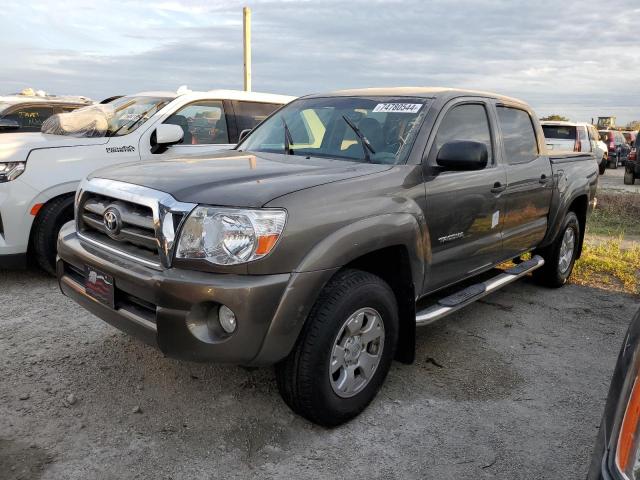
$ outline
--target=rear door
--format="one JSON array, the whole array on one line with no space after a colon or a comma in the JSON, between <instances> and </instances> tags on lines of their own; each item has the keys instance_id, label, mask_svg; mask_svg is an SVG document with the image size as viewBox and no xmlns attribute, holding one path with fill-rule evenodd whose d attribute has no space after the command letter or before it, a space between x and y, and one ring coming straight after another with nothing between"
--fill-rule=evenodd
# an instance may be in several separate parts
<instances>
[{"instance_id":1,"label":"rear door","mask_svg":"<svg viewBox=\"0 0 640 480\"><path fill-rule=\"evenodd\" d=\"M425 178L426 200L425 214L431 245L431 261L426 280L427 290L431 291L486 270L502 257L501 238L503 201L502 192L506 185L505 167L497 162L496 147L492 116L485 100L474 98L457 100L444 108L434 129L435 133L425 161ZM486 143L489 153L488 165L483 170L467 171L443 171L436 163L437 153L444 144L456 140L468 140Z\"/></svg>"},{"instance_id":2,"label":"rear door","mask_svg":"<svg viewBox=\"0 0 640 480\"><path fill-rule=\"evenodd\" d=\"M519 105L497 104L496 109L502 144L501 155L506 166L507 188L505 193L506 211L503 228L503 250L506 258L514 257L536 246L543 238L546 232L552 192L552 173L550 161L542 151L530 112Z\"/></svg>"}]
</instances>

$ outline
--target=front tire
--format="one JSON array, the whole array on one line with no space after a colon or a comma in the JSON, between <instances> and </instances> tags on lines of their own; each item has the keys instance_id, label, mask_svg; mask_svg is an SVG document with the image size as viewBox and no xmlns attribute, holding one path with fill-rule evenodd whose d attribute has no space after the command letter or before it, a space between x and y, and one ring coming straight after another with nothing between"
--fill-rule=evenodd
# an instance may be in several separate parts
<instances>
[{"instance_id":1,"label":"front tire","mask_svg":"<svg viewBox=\"0 0 640 480\"><path fill-rule=\"evenodd\" d=\"M387 283L377 276L360 270L349 269L338 273L324 288L309 315L295 347L288 357L276 366L276 374L279 390L287 405L296 413L319 425L333 427L348 421L364 410L378 392L389 370L396 348L398 333L398 309L395 295Z\"/></svg>"},{"instance_id":2,"label":"front tire","mask_svg":"<svg viewBox=\"0 0 640 480\"><path fill-rule=\"evenodd\" d=\"M605 158L603 158L603 159L599 165L599 174L602 175L605 173L608 160Z\"/></svg>"},{"instance_id":3,"label":"front tire","mask_svg":"<svg viewBox=\"0 0 640 480\"><path fill-rule=\"evenodd\" d=\"M37 264L47 273L55 276L55 263L57 251L57 238L61 228L64 224L73 219L73 207L74 197L72 195L55 198L43 206L38 214L34 223L32 234L32 246Z\"/></svg>"},{"instance_id":4,"label":"front tire","mask_svg":"<svg viewBox=\"0 0 640 480\"><path fill-rule=\"evenodd\" d=\"M630 171L626 171L624 177L624 184L627 185L634 185L635 181L635 179L634 172Z\"/></svg>"},{"instance_id":5,"label":"front tire","mask_svg":"<svg viewBox=\"0 0 640 480\"><path fill-rule=\"evenodd\" d=\"M580 224L575 212L568 212L563 222L563 225L558 235L552 244L544 248L538 250L534 253L540 255L545 259L545 265L533 272L534 279L540 284L552 288L557 288L563 286L567 281L571 274L576 258L580 236Z\"/></svg>"}]
</instances>

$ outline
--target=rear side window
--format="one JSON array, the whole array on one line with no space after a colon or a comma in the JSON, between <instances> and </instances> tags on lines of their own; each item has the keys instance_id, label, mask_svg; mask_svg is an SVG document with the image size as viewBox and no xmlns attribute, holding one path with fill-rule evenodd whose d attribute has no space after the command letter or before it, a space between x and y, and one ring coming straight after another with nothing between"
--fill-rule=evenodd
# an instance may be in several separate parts
<instances>
[{"instance_id":1,"label":"rear side window","mask_svg":"<svg viewBox=\"0 0 640 480\"><path fill-rule=\"evenodd\" d=\"M252 129L261 122L282 105L276 104L255 102L233 101L233 107L236 115L236 119L238 127L238 131L241 132L246 129Z\"/></svg>"},{"instance_id":2,"label":"rear side window","mask_svg":"<svg viewBox=\"0 0 640 480\"><path fill-rule=\"evenodd\" d=\"M442 146L447 142L461 140L481 142L486 144L488 152L488 164L492 164L492 147L490 129L487 114L484 106L479 104L462 104L454 107L446 113L446 115L439 127L431 152L434 157Z\"/></svg>"},{"instance_id":3,"label":"rear side window","mask_svg":"<svg viewBox=\"0 0 640 480\"><path fill-rule=\"evenodd\" d=\"M545 125L544 125L542 127L546 138L552 139L571 140L576 140L576 127L572 126Z\"/></svg>"},{"instance_id":4,"label":"rear side window","mask_svg":"<svg viewBox=\"0 0 640 480\"><path fill-rule=\"evenodd\" d=\"M535 133L531 119L529 115L526 111L514 108L506 107L497 107L498 118L502 133L506 157L506 161L510 164L524 163L535 159L538 155L538 147Z\"/></svg>"}]
</instances>

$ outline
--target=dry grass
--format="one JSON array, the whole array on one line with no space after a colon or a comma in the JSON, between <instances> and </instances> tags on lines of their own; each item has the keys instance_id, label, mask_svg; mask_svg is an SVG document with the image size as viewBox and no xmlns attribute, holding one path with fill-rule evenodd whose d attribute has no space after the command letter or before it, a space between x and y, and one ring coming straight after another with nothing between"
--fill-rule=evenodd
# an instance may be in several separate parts
<instances>
[{"instance_id":1,"label":"dry grass","mask_svg":"<svg viewBox=\"0 0 640 480\"><path fill-rule=\"evenodd\" d=\"M584 245L581 257L576 263L571 278L571 283L635 294L640 294L640 243L635 242L628 248L622 248L622 237L615 238L611 237L610 241L593 244L586 241Z\"/></svg>"},{"instance_id":2,"label":"dry grass","mask_svg":"<svg viewBox=\"0 0 640 480\"><path fill-rule=\"evenodd\" d=\"M570 281L577 284L640 295L640 242L636 241L640 238L640 194L618 193L607 193L599 192L598 197L598 205L588 220L584 245L581 258L576 262Z\"/></svg>"},{"instance_id":3,"label":"dry grass","mask_svg":"<svg viewBox=\"0 0 640 480\"><path fill-rule=\"evenodd\" d=\"M587 234L615 237L623 236L626 237L640 237L640 194L622 193L598 193L598 204L589 219L587 225Z\"/></svg>"}]
</instances>

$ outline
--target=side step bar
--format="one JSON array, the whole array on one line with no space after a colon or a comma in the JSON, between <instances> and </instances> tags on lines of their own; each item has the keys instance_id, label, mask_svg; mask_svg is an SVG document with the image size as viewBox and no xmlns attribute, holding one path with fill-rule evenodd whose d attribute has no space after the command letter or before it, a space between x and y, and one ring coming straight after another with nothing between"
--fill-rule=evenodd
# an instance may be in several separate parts
<instances>
[{"instance_id":1,"label":"side step bar","mask_svg":"<svg viewBox=\"0 0 640 480\"><path fill-rule=\"evenodd\" d=\"M544 259L537 255L531 259L521 263L486 281L472 285L460 291L439 300L433 305L416 313L416 325L421 326L429 324L446 316L495 291L515 281L525 275L543 266L544 264Z\"/></svg>"}]
</instances>

